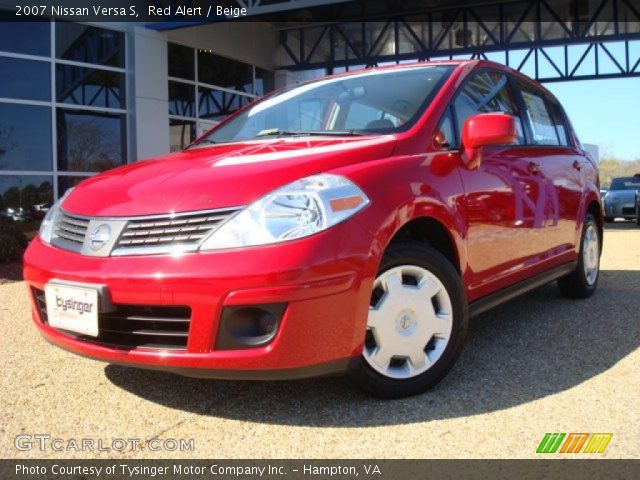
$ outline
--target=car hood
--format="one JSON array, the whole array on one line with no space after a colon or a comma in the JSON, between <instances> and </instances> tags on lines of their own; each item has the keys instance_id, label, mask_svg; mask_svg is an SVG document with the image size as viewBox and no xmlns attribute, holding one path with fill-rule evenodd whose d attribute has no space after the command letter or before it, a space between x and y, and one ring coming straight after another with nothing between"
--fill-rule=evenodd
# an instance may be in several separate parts
<instances>
[{"instance_id":1,"label":"car hood","mask_svg":"<svg viewBox=\"0 0 640 480\"><path fill-rule=\"evenodd\" d=\"M609 201L622 202L634 202L635 200L636 190L616 190L614 191L610 191L605 195L605 200Z\"/></svg>"},{"instance_id":2,"label":"car hood","mask_svg":"<svg viewBox=\"0 0 640 480\"><path fill-rule=\"evenodd\" d=\"M387 157L393 152L397 139L391 135L360 137L305 137L283 138L201 147L131 164L102 173L79 184L65 200L62 209L79 215L116 217L146 215L243 206L279 187L303 177L355 163Z\"/></svg>"}]
</instances>

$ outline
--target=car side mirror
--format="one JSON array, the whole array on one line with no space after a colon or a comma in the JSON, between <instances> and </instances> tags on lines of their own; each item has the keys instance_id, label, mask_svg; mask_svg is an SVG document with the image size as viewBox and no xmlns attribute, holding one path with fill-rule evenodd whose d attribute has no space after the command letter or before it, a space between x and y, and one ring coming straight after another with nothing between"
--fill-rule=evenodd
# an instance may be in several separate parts
<instances>
[{"instance_id":1,"label":"car side mirror","mask_svg":"<svg viewBox=\"0 0 640 480\"><path fill-rule=\"evenodd\" d=\"M517 138L515 117L502 113L489 113L475 115L467 119L464 124L462 132L463 160L467 169L474 169L480 166L482 147L505 145L513 143Z\"/></svg>"}]
</instances>

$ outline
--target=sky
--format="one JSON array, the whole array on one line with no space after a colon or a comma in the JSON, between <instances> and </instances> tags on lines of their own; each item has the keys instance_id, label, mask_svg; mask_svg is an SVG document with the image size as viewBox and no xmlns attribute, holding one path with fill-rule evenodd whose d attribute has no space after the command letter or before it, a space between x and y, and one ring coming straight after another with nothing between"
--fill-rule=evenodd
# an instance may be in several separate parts
<instances>
[{"instance_id":1,"label":"sky","mask_svg":"<svg viewBox=\"0 0 640 480\"><path fill-rule=\"evenodd\" d=\"M634 78L597 80L587 80L545 83L545 87L555 94L564 107L582 143L598 144L601 159L604 155L624 160L633 160L640 159L640 77Z\"/></svg>"},{"instance_id":2,"label":"sky","mask_svg":"<svg viewBox=\"0 0 640 480\"><path fill-rule=\"evenodd\" d=\"M614 157L620 160L640 160L640 76L630 78L545 82L544 86L554 93L563 105L582 143L598 144L600 156ZM596 50L586 45L569 45L567 53L567 65L570 71L574 70L577 76L594 74L596 70ZM630 67L640 60L640 41L635 40L627 43L620 41L606 42L607 51L621 64L625 66L625 58L628 53ZM535 70L534 55L530 55L526 61L527 49L522 49L509 52L510 66L515 68L523 61L521 72L534 78ZM619 69L608 56L604 54L601 47L598 66L601 74L619 73ZM552 65L543 55L538 55L540 78L558 78ZM561 70L564 63L563 46L545 48L546 53ZM505 64L505 56L501 51L487 54L490 60ZM579 63L581 56L584 60Z\"/></svg>"}]
</instances>

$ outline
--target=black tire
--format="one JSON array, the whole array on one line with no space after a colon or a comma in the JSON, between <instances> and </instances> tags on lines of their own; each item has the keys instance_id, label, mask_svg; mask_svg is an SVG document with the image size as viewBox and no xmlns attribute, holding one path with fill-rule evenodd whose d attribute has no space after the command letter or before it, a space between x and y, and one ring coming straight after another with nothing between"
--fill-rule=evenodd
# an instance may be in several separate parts
<instances>
[{"instance_id":1,"label":"black tire","mask_svg":"<svg viewBox=\"0 0 640 480\"><path fill-rule=\"evenodd\" d=\"M449 296L453 312L452 328L448 343L444 349L442 355L423 373L414 377L403 379L392 378L376 371L361 355L350 372L350 376L359 387L373 396L384 399L395 399L420 394L430 389L443 379L455 362L462 348L466 335L468 323L468 305L460 275L449 261L438 250L417 242L409 241L391 244L383 256L378 276L388 270L398 266L411 265L426 269L440 280Z\"/></svg>"},{"instance_id":2,"label":"black tire","mask_svg":"<svg viewBox=\"0 0 640 480\"><path fill-rule=\"evenodd\" d=\"M637 206L636 209L636 219L635 217L636 225L639 226L640 226L640 206Z\"/></svg>"},{"instance_id":3,"label":"black tire","mask_svg":"<svg viewBox=\"0 0 640 480\"><path fill-rule=\"evenodd\" d=\"M577 266L573 272L566 276L559 279L558 282L559 289L563 296L574 299L582 299L591 297L595 291L599 280L599 264L598 267L598 273L594 282L591 285L588 281L585 273L583 252L584 246L584 239L589 226L593 226L597 232L599 231L597 223L593 215L587 213L583 226L582 233L580 239L580 247ZM600 255L602 251L602 239L600 234L598 234L598 242Z\"/></svg>"},{"instance_id":4,"label":"black tire","mask_svg":"<svg viewBox=\"0 0 640 480\"><path fill-rule=\"evenodd\" d=\"M604 219L606 223L613 223L614 221L614 217L605 217Z\"/></svg>"}]
</instances>

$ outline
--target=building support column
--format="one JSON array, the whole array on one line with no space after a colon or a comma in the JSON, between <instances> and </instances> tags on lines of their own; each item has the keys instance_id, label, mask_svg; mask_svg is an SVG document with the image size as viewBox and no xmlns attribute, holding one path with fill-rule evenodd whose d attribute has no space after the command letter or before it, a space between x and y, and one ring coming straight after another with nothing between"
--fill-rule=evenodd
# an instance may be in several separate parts
<instances>
[{"instance_id":1,"label":"building support column","mask_svg":"<svg viewBox=\"0 0 640 480\"><path fill-rule=\"evenodd\" d=\"M129 78L129 84L134 88L129 97L133 100L132 120L133 129L132 133L133 149L131 161L140 160L169 153L170 137L168 115L168 76L167 43L164 35L136 25L132 30L133 58L133 78Z\"/></svg>"}]
</instances>

